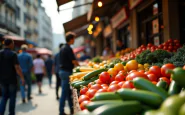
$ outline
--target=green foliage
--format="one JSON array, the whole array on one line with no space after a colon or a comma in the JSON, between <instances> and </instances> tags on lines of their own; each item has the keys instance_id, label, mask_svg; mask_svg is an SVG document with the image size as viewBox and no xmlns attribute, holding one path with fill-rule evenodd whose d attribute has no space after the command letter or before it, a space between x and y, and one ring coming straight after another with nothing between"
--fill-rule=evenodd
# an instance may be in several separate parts
<instances>
[{"instance_id":1,"label":"green foliage","mask_svg":"<svg viewBox=\"0 0 185 115\"><path fill-rule=\"evenodd\" d=\"M183 47L178 49L176 53L170 58L168 59L164 59L164 64L168 63L172 63L177 67L183 67L185 64L185 45L183 45Z\"/></svg>"},{"instance_id":2,"label":"green foliage","mask_svg":"<svg viewBox=\"0 0 185 115\"><path fill-rule=\"evenodd\" d=\"M94 57L92 60L93 62L98 63L102 62L101 58L98 56Z\"/></svg>"},{"instance_id":3,"label":"green foliage","mask_svg":"<svg viewBox=\"0 0 185 115\"><path fill-rule=\"evenodd\" d=\"M144 51L140 54L136 56L136 61L141 64L148 63L146 59L146 56L152 52L150 50L146 50Z\"/></svg>"}]
</instances>

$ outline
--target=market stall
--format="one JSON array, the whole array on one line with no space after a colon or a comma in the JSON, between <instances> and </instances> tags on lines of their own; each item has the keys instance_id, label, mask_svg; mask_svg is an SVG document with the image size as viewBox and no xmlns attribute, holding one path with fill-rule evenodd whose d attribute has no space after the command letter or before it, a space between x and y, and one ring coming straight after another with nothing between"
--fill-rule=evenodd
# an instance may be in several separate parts
<instances>
[{"instance_id":1,"label":"market stall","mask_svg":"<svg viewBox=\"0 0 185 115\"><path fill-rule=\"evenodd\" d=\"M75 114L80 115L84 114L86 115L90 114L95 115L99 114L104 115L124 115L122 114L131 115L155 115L159 114L164 115L185 115L185 94L184 89L185 77L185 62L184 58L185 52L185 46L181 46L179 41L170 39L158 46L151 44L146 45L142 45L136 49L129 50L127 49L123 50L121 54L115 58L110 59L106 60L102 60L98 63L93 60L89 61L85 67L80 66L74 69L74 73L70 77L70 83L72 87L73 91L74 104Z\"/></svg>"}]
</instances>

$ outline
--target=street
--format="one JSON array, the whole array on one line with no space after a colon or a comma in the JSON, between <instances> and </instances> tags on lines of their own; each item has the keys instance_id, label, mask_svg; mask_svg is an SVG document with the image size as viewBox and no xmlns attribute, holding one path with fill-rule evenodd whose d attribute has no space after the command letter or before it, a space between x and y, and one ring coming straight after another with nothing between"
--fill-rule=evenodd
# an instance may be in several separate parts
<instances>
[{"instance_id":1,"label":"street","mask_svg":"<svg viewBox=\"0 0 185 115\"><path fill-rule=\"evenodd\" d=\"M22 102L20 92L17 93L17 98L16 111L16 115L58 115L59 113L59 101L56 100L55 91L55 76L53 76L53 81L52 88L50 88L48 84L48 80L46 79L43 80L43 85L42 89L43 93L42 94L38 94L38 90L36 85L35 83L32 87L32 95L33 99L31 101L27 102L24 105ZM68 106L65 107L65 111L68 115L69 114L69 110ZM8 115L8 103L7 106L5 115ZM65 104L67 105L67 103Z\"/></svg>"}]
</instances>

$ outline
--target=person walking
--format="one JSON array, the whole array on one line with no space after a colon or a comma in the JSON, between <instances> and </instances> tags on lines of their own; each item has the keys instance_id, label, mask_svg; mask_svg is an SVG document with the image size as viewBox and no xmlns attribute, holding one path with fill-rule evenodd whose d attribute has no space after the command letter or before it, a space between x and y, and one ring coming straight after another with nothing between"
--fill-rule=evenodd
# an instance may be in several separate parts
<instances>
[{"instance_id":1,"label":"person walking","mask_svg":"<svg viewBox=\"0 0 185 115\"><path fill-rule=\"evenodd\" d=\"M0 104L0 115L4 115L4 114L6 107L7 101L9 98L9 115L15 115L15 107L16 101L17 83L17 74L19 75L21 80L22 84L24 84L24 77L21 68L19 64L18 58L16 53L12 51L14 47L14 43L12 39L5 39L4 42L5 48L1 50L0 51L0 82L2 90L2 96Z\"/></svg>"},{"instance_id":2,"label":"person walking","mask_svg":"<svg viewBox=\"0 0 185 115\"><path fill-rule=\"evenodd\" d=\"M46 71L49 82L49 86L51 87L52 81L52 75L53 71L54 63L51 57L51 55L49 55L47 60L45 62Z\"/></svg>"},{"instance_id":3,"label":"person walking","mask_svg":"<svg viewBox=\"0 0 185 115\"><path fill-rule=\"evenodd\" d=\"M70 45L74 44L75 34L70 32L66 34L66 41L67 43L61 48L60 53L60 77L62 81L61 85L62 87L62 92L60 100L59 111L60 111L60 115L65 115L64 108L65 104L65 100L67 99L70 107L70 113L72 114L74 113L73 108L72 96L72 92L70 88L69 81L69 77L72 73L72 71L74 67L74 65L79 65L76 59L72 49L70 46Z\"/></svg>"},{"instance_id":4,"label":"person walking","mask_svg":"<svg viewBox=\"0 0 185 115\"><path fill-rule=\"evenodd\" d=\"M54 62L55 71L56 79L56 97L57 101L59 98L59 94L58 93L61 82L61 80L59 76L60 63L60 59L59 55L60 53L59 52L55 55ZM63 45L62 42L59 46L59 49L61 49Z\"/></svg>"},{"instance_id":5,"label":"person walking","mask_svg":"<svg viewBox=\"0 0 185 115\"><path fill-rule=\"evenodd\" d=\"M36 57L36 60L35 58L33 62L34 68L34 73L36 77L37 81L37 82L39 93L42 93L42 88L41 90L42 83L42 79L45 74L45 66L44 61L45 60L41 59L41 55L38 54Z\"/></svg>"},{"instance_id":6,"label":"person walking","mask_svg":"<svg viewBox=\"0 0 185 115\"><path fill-rule=\"evenodd\" d=\"M31 83L32 85L31 76L31 70L33 66L33 63L32 56L28 53L26 51L28 47L27 45L23 44L21 47L22 51L23 52L19 54L18 57L19 62L24 76L25 81L25 85L20 84L20 89L22 98L22 102L24 103L26 102L25 97L26 99L25 92L25 86L26 84L27 86L27 99L30 100L32 99L31 94Z\"/></svg>"}]
</instances>

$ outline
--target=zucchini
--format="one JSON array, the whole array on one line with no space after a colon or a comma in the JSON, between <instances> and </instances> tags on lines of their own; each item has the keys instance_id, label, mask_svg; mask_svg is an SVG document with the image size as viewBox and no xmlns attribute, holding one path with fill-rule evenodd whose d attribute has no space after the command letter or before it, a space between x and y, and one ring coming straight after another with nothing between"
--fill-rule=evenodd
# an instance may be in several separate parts
<instances>
[{"instance_id":1,"label":"zucchini","mask_svg":"<svg viewBox=\"0 0 185 115\"><path fill-rule=\"evenodd\" d=\"M80 89L81 86L86 86L91 82L93 82L99 78L99 76L96 76L86 81L84 81L78 82L74 84L74 88L79 89Z\"/></svg>"},{"instance_id":2,"label":"zucchini","mask_svg":"<svg viewBox=\"0 0 185 115\"><path fill-rule=\"evenodd\" d=\"M162 80L158 81L158 83L156 85L156 86L161 88L165 90L167 90L168 86L167 82L163 80Z\"/></svg>"},{"instance_id":3,"label":"zucchini","mask_svg":"<svg viewBox=\"0 0 185 115\"><path fill-rule=\"evenodd\" d=\"M170 95L179 94L181 91L182 87L181 86L177 84L177 81L176 83L173 79L172 82L171 81L168 91L169 96Z\"/></svg>"},{"instance_id":4,"label":"zucchini","mask_svg":"<svg viewBox=\"0 0 185 115\"><path fill-rule=\"evenodd\" d=\"M79 81L75 81L70 83L72 87L73 86L74 86L75 83L82 82L78 80Z\"/></svg>"},{"instance_id":5,"label":"zucchini","mask_svg":"<svg viewBox=\"0 0 185 115\"><path fill-rule=\"evenodd\" d=\"M134 90L134 91L130 89L121 89L116 92L123 100L134 100L139 101L147 105L154 106L152 107L157 107L161 104L163 100L162 100L161 96L160 96L157 94L152 92L141 90Z\"/></svg>"},{"instance_id":6,"label":"zucchini","mask_svg":"<svg viewBox=\"0 0 185 115\"><path fill-rule=\"evenodd\" d=\"M96 76L102 72L107 70L105 69L99 69L94 71L93 71L87 74L83 77L83 80L87 81L88 80L95 76Z\"/></svg>"},{"instance_id":7,"label":"zucchini","mask_svg":"<svg viewBox=\"0 0 185 115\"><path fill-rule=\"evenodd\" d=\"M115 104L110 104L101 106L93 111L92 113L96 114L97 115L135 115L142 111L141 103L137 101L127 101L127 102Z\"/></svg>"},{"instance_id":8,"label":"zucchini","mask_svg":"<svg viewBox=\"0 0 185 115\"><path fill-rule=\"evenodd\" d=\"M118 95L113 92L105 92L103 93L99 93L95 94L95 96L90 100L92 101L96 101L109 100L120 100L122 99L118 96L120 95Z\"/></svg>"},{"instance_id":9,"label":"zucchini","mask_svg":"<svg viewBox=\"0 0 185 115\"><path fill-rule=\"evenodd\" d=\"M112 104L116 104L123 103L123 101L121 100L105 100L107 101L102 101L90 102L89 104L85 105L88 110L88 111L92 111L99 107L103 105Z\"/></svg>"},{"instance_id":10,"label":"zucchini","mask_svg":"<svg viewBox=\"0 0 185 115\"><path fill-rule=\"evenodd\" d=\"M149 91L156 93L161 96L164 101L168 96L168 93L163 89L159 87L158 87L151 82L145 79L141 78L137 77L139 78L135 78L133 81L135 88Z\"/></svg>"}]
</instances>

